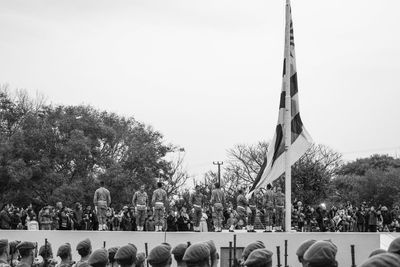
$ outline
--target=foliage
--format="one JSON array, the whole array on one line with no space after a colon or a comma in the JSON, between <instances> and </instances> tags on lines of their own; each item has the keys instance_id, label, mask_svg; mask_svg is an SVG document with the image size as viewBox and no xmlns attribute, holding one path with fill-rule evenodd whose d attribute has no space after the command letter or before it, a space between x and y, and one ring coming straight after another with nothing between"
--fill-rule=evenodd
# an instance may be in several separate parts
<instances>
[{"instance_id":1,"label":"foliage","mask_svg":"<svg viewBox=\"0 0 400 267\"><path fill-rule=\"evenodd\" d=\"M89 106L55 106L47 105L41 100L32 100L22 90L13 95L4 87L0 89L0 202L8 200L17 204L26 205L36 197L45 203L53 203L57 201L62 201L68 204L78 201L91 204L97 181L104 180L112 195L114 203L130 203L134 191L142 184L146 184L150 194L155 185L155 181L161 172L166 173L170 183L176 183L171 188L171 193L187 179L184 169L179 167L183 162L173 162L165 160L166 154L174 150L173 145L165 145L162 134L152 128L132 118L123 117L113 113L97 110Z\"/></svg>"}]
</instances>

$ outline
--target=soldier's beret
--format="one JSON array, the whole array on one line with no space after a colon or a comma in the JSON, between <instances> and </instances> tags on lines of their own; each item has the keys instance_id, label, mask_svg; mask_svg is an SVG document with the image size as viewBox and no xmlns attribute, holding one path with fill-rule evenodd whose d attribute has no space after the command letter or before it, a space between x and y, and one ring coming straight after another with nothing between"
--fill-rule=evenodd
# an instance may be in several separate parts
<instances>
[{"instance_id":1,"label":"soldier's beret","mask_svg":"<svg viewBox=\"0 0 400 267\"><path fill-rule=\"evenodd\" d=\"M389 252L393 253L400 254L400 237L398 237L392 241L389 246L388 251Z\"/></svg>"},{"instance_id":2,"label":"soldier's beret","mask_svg":"<svg viewBox=\"0 0 400 267\"><path fill-rule=\"evenodd\" d=\"M36 244L32 242L25 241L20 243L19 243L16 248L19 250L17 251L30 250L31 250L35 248L36 246Z\"/></svg>"},{"instance_id":3,"label":"soldier's beret","mask_svg":"<svg viewBox=\"0 0 400 267\"><path fill-rule=\"evenodd\" d=\"M184 254L183 261L188 262L199 262L207 259L210 258L210 250L209 245L208 245L204 243L195 243L188 247Z\"/></svg>"},{"instance_id":4,"label":"soldier's beret","mask_svg":"<svg viewBox=\"0 0 400 267\"><path fill-rule=\"evenodd\" d=\"M94 251L90 256L88 260L89 265L96 266L106 266L108 262L108 254L106 249L102 248Z\"/></svg>"},{"instance_id":5,"label":"soldier's beret","mask_svg":"<svg viewBox=\"0 0 400 267\"><path fill-rule=\"evenodd\" d=\"M252 243L251 243L243 250L242 254L242 258L245 260L247 259L251 252L257 249L265 248L265 246L263 242L261 241L256 241Z\"/></svg>"},{"instance_id":6,"label":"soldier's beret","mask_svg":"<svg viewBox=\"0 0 400 267\"><path fill-rule=\"evenodd\" d=\"M171 253L177 257L181 257L181 259L184 255L187 248L187 244L185 243L181 243L174 247Z\"/></svg>"},{"instance_id":7,"label":"soldier's beret","mask_svg":"<svg viewBox=\"0 0 400 267\"><path fill-rule=\"evenodd\" d=\"M132 260L132 263L136 261L136 257L137 251L136 247L135 247L131 245L126 245L119 248L114 257L114 259L118 261L119 260L123 261L128 260L126 261Z\"/></svg>"},{"instance_id":8,"label":"soldier's beret","mask_svg":"<svg viewBox=\"0 0 400 267\"><path fill-rule=\"evenodd\" d=\"M90 249L91 247L91 243L90 239L87 238L87 239L80 241L77 245L76 250L85 249Z\"/></svg>"},{"instance_id":9,"label":"soldier's beret","mask_svg":"<svg viewBox=\"0 0 400 267\"><path fill-rule=\"evenodd\" d=\"M303 257L308 248L316 242L317 242L317 241L313 239L308 239L310 240L307 240L301 243L301 244L298 249L297 248L296 255L299 257Z\"/></svg>"},{"instance_id":10,"label":"soldier's beret","mask_svg":"<svg viewBox=\"0 0 400 267\"><path fill-rule=\"evenodd\" d=\"M358 267L396 267L400 266L400 259L399 255L392 253L383 253L374 256L368 259L363 263Z\"/></svg>"},{"instance_id":11,"label":"soldier's beret","mask_svg":"<svg viewBox=\"0 0 400 267\"><path fill-rule=\"evenodd\" d=\"M148 261L151 265L155 265L163 263L169 260L171 256L171 248L170 246L165 244L161 244L153 248L150 252L148 257Z\"/></svg>"},{"instance_id":12,"label":"soldier's beret","mask_svg":"<svg viewBox=\"0 0 400 267\"><path fill-rule=\"evenodd\" d=\"M383 249L379 248L380 249L376 249L371 252L369 256L370 259L372 257L379 254L386 253L387 251Z\"/></svg>"},{"instance_id":13,"label":"soldier's beret","mask_svg":"<svg viewBox=\"0 0 400 267\"><path fill-rule=\"evenodd\" d=\"M256 249L251 252L248 257L244 264L246 266L253 266L263 264L267 264L267 266L272 266L272 257L273 253L267 249L265 248L258 248L260 249Z\"/></svg>"},{"instance_id":14,"label":"soldier's beret","mask_svg":"<svg viewBox=\"0 0 400 267\"><path fill-rule=\"evenodd\" d=\"M9 241L10 253L10 254L14 254L15 253L17 249L17 245L22 242L20 241L11 241L10 243Z\"/></svg>"},{"instance_id":15,"label":"soldier's beret","mask_svg":"<svg viewBox=\"0 0 400 267\"><path fill-rule=\"evenodd\" d=\"M138 254L137 252L136 259L136 263L139 264L144 262L146 258L146 257L144 252L139 252Z\"/></svg>"},{"instance_id":16,"label":"soldier's beret","mask_svg":"<svg viewBox=\"0 0 400 267\"><path fill-rule=\"evenodd\" d=\"M335 256L336 258L337 249L336 245L329 241L317 241L312 245L308 248L303 257L303 258L307 263L316 264L330 264L335 262L336 261Z\"/></svg>"},{"instance_id":17,"label":"soldier's beret","mask_svg":"<svg viewBox=\"0 0 400 267\"><path fill-rule=\"evenodd\" d=\"M64 243L66 244L63 244L59 247L57 252L57 256L64 257L70 254L71 254L71 245L68 243Z\"/></svg>"},{"instance_id":18,"label":"soldier's beret","mask_svg":"<svg viewBox=\"0 0 400 267\"><path fill-rule=\"evenodd\" d=\"M8 247L9 245L8 240L6 239L0 239L0 249L3 249Z\"/></svg>"}]
</instances>

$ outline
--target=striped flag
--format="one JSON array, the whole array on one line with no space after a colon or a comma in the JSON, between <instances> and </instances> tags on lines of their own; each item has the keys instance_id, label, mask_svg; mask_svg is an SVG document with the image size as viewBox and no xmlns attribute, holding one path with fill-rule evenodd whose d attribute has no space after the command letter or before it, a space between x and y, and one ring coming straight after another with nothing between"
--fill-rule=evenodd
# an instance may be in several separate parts
<instances>
[{"instance_id":1,"label":"striped flag","mask_svg":"<svg viewBox=\"0 0 400 267\"><path fill-rule=\"evenodd\" d=\"M290 165L292 165L305 153L312 143L312 139L311 137L304 127L300 117L298 97L298 88L295 55L295 50L293 28L292 17L290 12L290 30L286 28L286 33L290 37L285 39L290 41L290 53L285 53L283 68L283 78L282 89L280 99L278 122L273 139L269 147L265 161L250 190L248 196L252 194L257 189L271 183L282 175L285 171L285 140L284 135L286 127L284 117L285 111L286 81L290 81L290 86L291 108L291 131L291 144L289 148L290 158ZM286 60L289 60L290 70L286 71ZM288 80L286 75L290 75ZM288 47L286 44L284 48Z\"/></svg>"}]
</instances>

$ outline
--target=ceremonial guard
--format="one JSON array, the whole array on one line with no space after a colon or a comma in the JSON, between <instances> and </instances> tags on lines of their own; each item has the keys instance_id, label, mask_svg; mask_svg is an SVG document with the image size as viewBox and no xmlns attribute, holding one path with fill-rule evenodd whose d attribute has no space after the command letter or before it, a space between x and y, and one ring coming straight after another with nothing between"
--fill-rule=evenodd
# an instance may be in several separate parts
<instances>
[{"instance_id":1,"label":"ceremonial guard","mask_svg":"<svg viewBox=\"0 0 400 267\"><path fill-rule=\"evenodd\" d=\"M158 189L157 189L153 192L152 199L152 203L154 212L155 228L156 231L162 231L162 230L164 223L164 217L165 207L167 203L167 195L166 191L162 188L162 182L158 182L157 185Z\"/></svg>"},{"instance_id":2,"label":"ceremonial guard","mask_svg":"<svg viewBox=\"0 0 400 267\"><path fill-rule=\"evenodd\" d=\"M238 191L239 195L237 197L237 211L238 217L237 219L239 224L240 220L244 221L243 222L243 226L246 226L246 218L247 212L248 202L244 194L244 192L243 188L240 188Z\"/></svg>"},{"instance_id":3,"label":"ceremonial guard","mask_svg":"<svg viewBox=\"0 0 400 267\"><path fill-rule=\"evenodd\" d=\"M202 208L204 205L204 196L200 191L200 186L196 184L195 191L190 197L189 205L193 208L194 230L196 232L200 232L200 221L202 217Z\"/></svg>"},{"instance_id":4,"label":"ceremonial guard","mask_svg":"<svg viewBox=\"0 0 400 267\"><path fill-rule=\"evenodd\" d=\"M145 185L140 186L140 190L135 192L134 197L133 195L132 203L136 210L137 215L136 220L137 218L137 230L139 231L143 231L144 229L144 225L147 214L148 197L146 192L144 191L145 187Z\"/></svg>"},{"instance_id":5,"label":"ceremonial guard","mask_svg":"<svg viewBox=\"0 0 400 267\"><path fill-rule=\"evenodd\" d=\"M272 232L273 226L273 218L275 207L275 193L272 189L271 183L267 185L267 190L264 196L263 201L263 206L265 209L264 215L266 228L264 232Z\"/></svg>"},{"instance_id":6,"label":"ceremonial guard","mask_svg":"<svg viewBox=\"0 0 400 267\"><path fill-rule=\"evenodd\" d=\"M106 230L106 213L108 208L111 203L111 199L109 190L107 190L104 186L104 181L100 181L100 188L98 188L95 192L93 201L96 209L98 220L99 226L99 230Z\"/></svg>"},{"instance_id":7,"label":"ceremonial guard","mask_svg":"<svg viewBox=\"0 0 400 267\"><path fill-rule=\"evenodd\" d=\"M224 216L223 213L225 202L225 198L224 193L221 189L219 183L215 183L215 189L212 190L211 197L211 204L213 205L212 209L213 209L214 220L215 232L221 232L222 230L222 224Z\"/></svg>"},{"instance_id":8,"label":"ceremonial guard","mask_svg":"<svg viewBox=\"0 0 400 267\"><path fill-rule=\"evenodd\" d=\"M285 196L282 192L282 190L279 186L277 189L275 200L275 204L276 214L275 213L276 219L276 231L282 232L280 231L284 230L282 228L284 224L284 210L285 200Z\"/></svg>"},{"instance_id":9,"label":"ceremonial guard","mask_svg":"<svg viewBox=\"0 0 400 267\"><path fill-rule=\"evenodd\" d=\"M253 193L248 201L250 211L248 215L248 219L247 232L255 232L254 227L255 220L257 212L257 198L256 193L258 192L253 192Z\"/></svg>"}]
</instances>

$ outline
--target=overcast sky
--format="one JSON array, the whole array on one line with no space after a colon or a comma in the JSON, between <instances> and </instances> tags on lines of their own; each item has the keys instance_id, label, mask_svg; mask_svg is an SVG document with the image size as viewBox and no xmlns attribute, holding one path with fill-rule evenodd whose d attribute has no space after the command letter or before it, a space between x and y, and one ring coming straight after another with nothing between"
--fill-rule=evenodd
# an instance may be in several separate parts
<instances>
[{"instance_id":1,"label":"overcast sky","mask_svg":"<svg viewBox=\"0 0 400 267\"><path fill-rule=\"evenodd\" d=\"M226 150L239 143L251 143L271 139L277 122L284 46L284 0L175 0L109 1L91 0L39 1L0 0L0 84L9 84L10 88L25 88L32 95L41 92L54 104L85 104L135 118L152 126L164 134L166 141L184 147L187 167L190 173L199 177L210 168L216 170L211 161L226 161ZM305 125L315 142L324 144L344 154L344 158L350 160L376 153L400 154L400 121L399 50L400 0L338 0L330 1L312 0L292 1L299 87L300 110Z\"/></svg>"}]
</instances>

